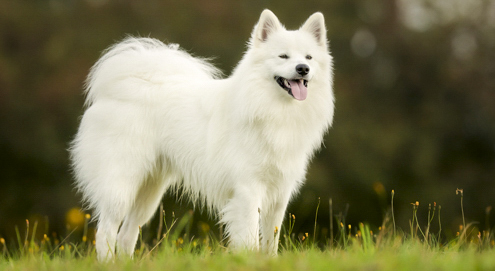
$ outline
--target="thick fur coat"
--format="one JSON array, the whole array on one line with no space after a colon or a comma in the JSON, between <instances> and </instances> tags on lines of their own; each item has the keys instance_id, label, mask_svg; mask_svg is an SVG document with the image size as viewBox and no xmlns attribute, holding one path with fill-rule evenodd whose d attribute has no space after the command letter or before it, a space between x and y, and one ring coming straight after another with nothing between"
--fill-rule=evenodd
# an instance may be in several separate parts
<instances>
[{"instance_id":1,"label":"thick fur coat","mask_svg":"<svg viewBox=\"0 0 495 271\"><path fill-rule=\"evenodd\" d=\"M222 79L219 71L206 61L193 57L175 45L166 45L157 40L148 38L128 38L108 49L93 67L87 81L87 107L70 151L77 185L89 207L94 209L98 220L96 240L96 249L100 260L111 258L116 252L132 256L138 235L139 227L149 221L167 190L180 188L193 202L198 202L217 216L226 227L225 231L232 249L261 249L276 254L280 232L273 234L276 227L280 229L288 202L304 182L308 164L314 153L322 144L323 137L333 120L332 59L329 52L323 15L315 12L297 31L287 31L272 12L265 9L253 31L246 53L230 77Z\"/></svg>"}]
</instances>

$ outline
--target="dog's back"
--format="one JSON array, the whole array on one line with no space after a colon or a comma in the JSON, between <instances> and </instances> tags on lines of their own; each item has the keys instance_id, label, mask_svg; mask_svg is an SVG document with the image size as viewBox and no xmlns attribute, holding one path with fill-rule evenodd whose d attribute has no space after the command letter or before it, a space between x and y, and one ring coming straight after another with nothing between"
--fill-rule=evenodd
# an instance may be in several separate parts
<instances>
[{"instance_id":1,"label":"dog's back","mask_svg":"<svg viewBox=\"0 0 495 271\"><path fill-rule=\"evenodd\" d=\"M135 101L149 95L150 90L142 86L148 83L151 85L172 84L175 82L183 83L191 78L198 80L202 80L215 79L221 77L221 72L206 61L193 57L187 53L179 49L178 44L173 44L167 45L158 40L150 38L139 38L129 37L124 40L107 49L102 56L92 68L86 82L85 92L87 96L86 103L87 105L91 104L100 98L123 99L128 98Z\"/></svg>"}]
</instances>

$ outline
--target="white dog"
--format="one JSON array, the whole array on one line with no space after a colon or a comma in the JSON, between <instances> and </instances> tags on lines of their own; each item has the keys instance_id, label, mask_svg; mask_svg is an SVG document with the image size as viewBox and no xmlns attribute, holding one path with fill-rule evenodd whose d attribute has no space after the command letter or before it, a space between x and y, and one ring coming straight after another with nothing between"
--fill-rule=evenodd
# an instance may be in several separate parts
<instances>
[{"instance_id":1,"label":"white dog","mask_svg":"<svg viewBox=\"0 0 495 271\"><path fill-rule=\"evenodd\" d=\"M265 9L252 33L247 52L230 77L221 80L219 71L205 61L191 56L174 45L166 45L157 40L148 38L128 38L108 49L91 70L87 82L87 107L70 151L77 184L89 208L94 208L98 221L96 239L96 250L100 260L111 258L116 250L119 254L132 255L137 240L139 227L150 220L167 189L180 189L193 201L200 203L218 216L224 227L232 249L263 249L270 253L277 254L279 234L285 211L289 201L304 182L307 166L315 151L320 148L325 133L331 124L334 110L332 87L332 58L329 53L323 14L315 13L296 31L287 31L271 11Z\"/></svg>"}]
</instances>

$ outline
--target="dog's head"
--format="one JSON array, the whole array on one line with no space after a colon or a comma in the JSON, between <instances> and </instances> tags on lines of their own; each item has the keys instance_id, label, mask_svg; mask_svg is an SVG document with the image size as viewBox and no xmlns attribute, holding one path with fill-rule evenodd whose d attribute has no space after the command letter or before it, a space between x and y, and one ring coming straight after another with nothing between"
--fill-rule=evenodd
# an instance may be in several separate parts
<instances>
[{"instance_id":1,"label":"dog's head","mask_svg":"<svg viewBox=\"0 0 495 271\"><path fill-rule=\"evenodd\" d=\"M298 30L292 31L286 30L275 15L269 10L264 10L261 15L259 21L253 30L250 42L250 48L257 56L256 58L261 67L268 69L264 71L280 89L296 99L301 101L306 99L313 78L320 72L331 65L331 59L328 52L328 45L323 15L318 12L311 15L303 25Z\"/></svg>"}]
</instances>

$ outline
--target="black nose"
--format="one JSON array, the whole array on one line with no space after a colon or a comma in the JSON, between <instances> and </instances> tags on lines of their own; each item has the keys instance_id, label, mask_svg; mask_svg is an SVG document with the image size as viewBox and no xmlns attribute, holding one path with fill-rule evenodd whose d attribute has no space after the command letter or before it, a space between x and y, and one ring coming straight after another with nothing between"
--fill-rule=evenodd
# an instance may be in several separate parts
<instances>
[{"instance_id":1,"label":"black nose","mask_svg":"<svg viewBox=\"0 0 495 271\"><path fill-rule=\"evenodd\" d=\"M308 74L310 70L310 67L308 65L304 64L300 64L296 66L296 72L302 76L304 76Z\"/></svg>"}]
</instances>

